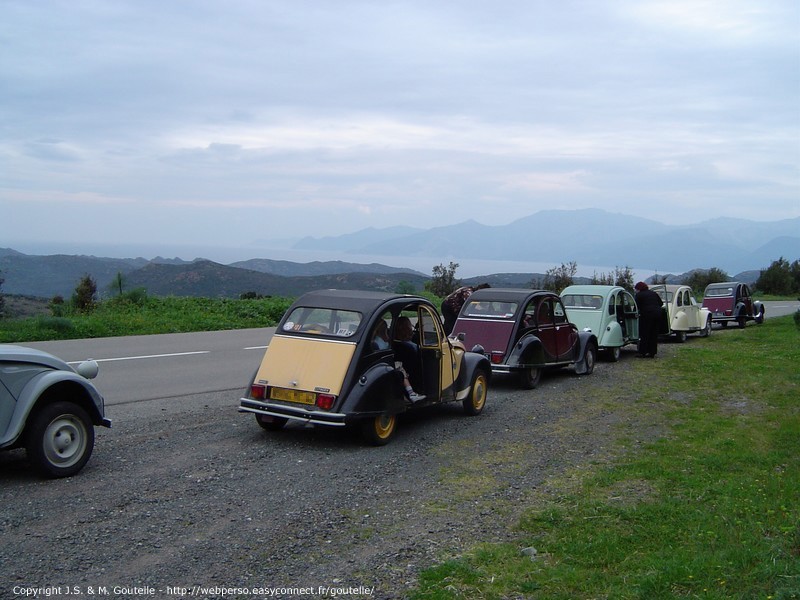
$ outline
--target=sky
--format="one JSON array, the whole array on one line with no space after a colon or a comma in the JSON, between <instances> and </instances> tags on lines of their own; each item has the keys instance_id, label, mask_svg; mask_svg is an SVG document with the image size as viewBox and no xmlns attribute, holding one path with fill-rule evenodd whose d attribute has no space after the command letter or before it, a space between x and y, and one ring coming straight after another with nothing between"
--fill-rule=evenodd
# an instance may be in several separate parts
<instances>
[{"instance_id":1,"label":"sky","mask_svg":"<svg viewBox=\"0 0 800 600\"><path fill-rule=\"evenodd\" d=\"M764 221L800 217L800 3L796 0L478 0L65 0L0 0L0 247L64 249L107 244L158 249L195 245L225 248L282 246L291 238L328 236L399 225L427 228L472 220L499 226L542 210L598 208L678 225L724 216Z\"/></svg>"}]
</instances>

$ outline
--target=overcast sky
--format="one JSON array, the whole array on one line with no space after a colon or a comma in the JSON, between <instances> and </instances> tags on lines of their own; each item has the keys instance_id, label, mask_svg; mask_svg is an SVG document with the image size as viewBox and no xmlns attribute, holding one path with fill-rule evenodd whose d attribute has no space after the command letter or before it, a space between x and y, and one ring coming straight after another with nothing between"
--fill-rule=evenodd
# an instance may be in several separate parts
<instances>
[{"instance_id":1,"label":"overcast sky","mask_svg":"<svg viewBox=\"0 0 800 600\"><path fill-rule=\"evenodd\" d=\"M470 220L497 226L544 209L602 208L673 224L694 223L721 215L769 221L800 216L800 3L796 0L523 0L519 1L243 0L0 0L0 248L20 241L232 245L310 235L319 237L394 225L428 227Z\"/></svg>"}]
</instances>

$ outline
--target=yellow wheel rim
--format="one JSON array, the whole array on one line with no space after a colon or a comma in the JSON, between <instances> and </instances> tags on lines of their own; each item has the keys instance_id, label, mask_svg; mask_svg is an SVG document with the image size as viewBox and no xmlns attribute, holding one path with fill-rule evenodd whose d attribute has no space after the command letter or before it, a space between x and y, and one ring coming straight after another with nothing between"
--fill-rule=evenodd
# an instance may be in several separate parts
<instances>
[{"instance_id":1,"label":"yellow wheel rim","mask_svg":"<svg viewBox=\"0 0 800 600\"><path fill-rule=\"evenodd\" d=\"M384 415L376 418L374 422L375 432L380 439L385 439L391 435L395 427L396 419L395 415Z\"/></svg>"},{"instance_id":2,"label":"yellow wheel rim","mask_svg":"<svg viewBox=\"0 0 800 600\"><path fill-rule=\"evenodd\" d=\"M477 411L482 409L485 403L487 395L486 377L480 374L475 381L472 392L472 406Z\"/></svg>"}]
</instances>

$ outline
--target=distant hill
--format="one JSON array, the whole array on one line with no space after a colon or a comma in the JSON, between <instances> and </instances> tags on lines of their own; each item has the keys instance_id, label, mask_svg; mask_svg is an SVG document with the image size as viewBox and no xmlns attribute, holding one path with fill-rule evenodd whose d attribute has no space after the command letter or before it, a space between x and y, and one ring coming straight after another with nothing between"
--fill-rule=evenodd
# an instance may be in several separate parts
<instances>
[{"instance_id":1,"label":"distant hill","mask_svg":"<svg viewBox=\"0 0 800 600\"><path fill-rule=\"evenodd\" d=\"M718 267L731 273L765 268L781 255L791 261L800 258L800 218L768 222L757 222L723 217L691 225L671 226L647 219L595 209L542 211L502 226L486 226L471 220L453 225L406 231L396 228L377 230L371 228L343 236L321 238L305 238L295 244L294 249L316 249L323 245L354 254L394 256L452 256L456 249L459 257L491 260L520 260L558 264L572 261L585 265L615 265L657 271Z\"/></svg>"},{"instance_id":2,"label":"distant hill","mask_svg":"<svg viewBox=\"0 0 800 600\"><path fill-rule=\"evenodd\" d=\"M542 211L502 226L487 226L471 220L454 225L425 229L406 227L369 228L345 235L320 238L307 237L295 244L296 249L379 256L460 257L474 259L554 264L611 265L671 275L677 281L689 270L716 267L730 273L732 278L754 283L760 271L782 256L791 262L800 258L800 218L769 222L757 222L723 217L688 226L670 226L647 219L595 209ZM111 282L121 272L127 289L144 286L153 295L236 297L248 291L266 295L294 296L312 289L337 288L394 291L402 280L421 290L430 277L415 270L388 266L378 263L362 264L338 260L303 263L257 258L224 265L199 258L189 261L176 258L109 258L81 255L27 255L9 248L0 248L0 275L5 280L1 291L6 294L49 298L59 295L70 298L79 280L88 273L96 280L100 293L108 293ZM539 273L500 273L462 279L466 285L485 281L496 287L528 287L532 280L544 277Z\"/></svg>"},{"instance_id":3,"label":"distant hill","mask_svg":"<svg viewBox=\"0 0 800 600\"><path fill-rule=\"evenodd\" d=\"M0 249L0 276L5 280L0 290L3 294L48 299L58 295L69 298L81 278L88 274L96 280L101 296L111 294L110 285L119 272L123 274L125 289L144 288L152 295L169 296L237 297L246 292L277 296L296 296L310 290L329 288L396 291L402 281L420 292L430 277L416 271L372 263L367 265L340 261L301 263L263 259L255 259L224 265L203 259L188 261L158 257L148 261L143 258L123 259L78 255L27 255L11 249ZM461 279L463 284L470 285L487 282L494 287L529 287L532 281L543 279L543 273L525 272L491 274ZM752 283L758 278L759 270L735 274L732 278ZM680 281L685 274L668 274L669 281ZM577 277L575 283L590 283L589 278Z\"/></svg>"},{"instance_id":4,"label":"distant hill","mask_svg":"<svg viewBox=\"0 0 800 600\"><path fill-rule=\"evenodd\" d=\"M297 296L308 291L329 288L386 291L395 292L401 282L406 282L418 290L422 290L429 277L414 273L400 272L383 274L379 273L354 272L307 276L288 277L235 267L204 260L184 265L150 264L128 275L127 284L129 288L145 287L149 294L160 296L172 295L181 296L222 297L235 298L245 293L252 292L266 296Z\"/></svg>"},{"instance_id":5,"label":"distant hill","mask_svg":"<svg viewBox=\"0 0 800 600\"><path fill-rule=\"evenodd\" d=\"M109 287L119 272L123 274L126 288L144 287L153 295L178 295L224 297L237 297L242 293L250 291L265 294L293 296L309 289L334 286L365 289L394 290L400 281L406 281L421 290L428 277L416 271L372 263L368 265L338 261L303 263L257 259L235 263L227 266L203 259L189 261L159 257L149 260L143 258L121 259L79 255L27 255L8 248L0 250L0 275L5 280L1 290L4 294L50 298L57 295L69 298L82 277L88 274L95 279L100 293L108 293Z\"/></svg>"},{"instance_id":6,"label":"distant hill","mask_svg":"<svg viewBox=\"0 0 800 600\"><path fill-rule=\"evenodd\" d=\"M0 253L0 272L5 281L2 288L3 293L53 298L57 294L69 299L81 277L89 274L97 281L99 286L107 286L118 273L127 274L147 264L146 259L119 259L69 255L29 256L9 249L2 249Z\"/></svg>"},{"instance_id":7,"label":"distant hill","mask_svg":"<svg viewBox=\"0 0 800 600\"><path fill-rule=\"evenodd\" d=\"M300 263L288 261L258 258L231 263L230 266L276 275L287 276L312 276L351 273L414 273L421 276L426 276L417 271L375 263L365 264L352 263L341 261L315 261L307 263Z\"/></svg>"}]
</instances>

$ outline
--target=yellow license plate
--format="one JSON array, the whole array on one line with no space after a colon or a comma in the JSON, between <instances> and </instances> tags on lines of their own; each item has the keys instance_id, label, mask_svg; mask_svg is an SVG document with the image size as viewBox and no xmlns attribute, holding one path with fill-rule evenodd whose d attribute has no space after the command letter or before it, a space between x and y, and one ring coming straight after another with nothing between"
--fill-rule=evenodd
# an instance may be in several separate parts
<instances>
[{"instance_id":1,"label":"yellow license plate","mask_svg":"<svg viewBox=\"0 0 800 600\"><path fill-rule=\"evenodd\" d=\"M315 404L316 398L314 393L305 391L281 388L271 388L270 397L272 399L305 404Z\"/></svg>"}]
</instances>

